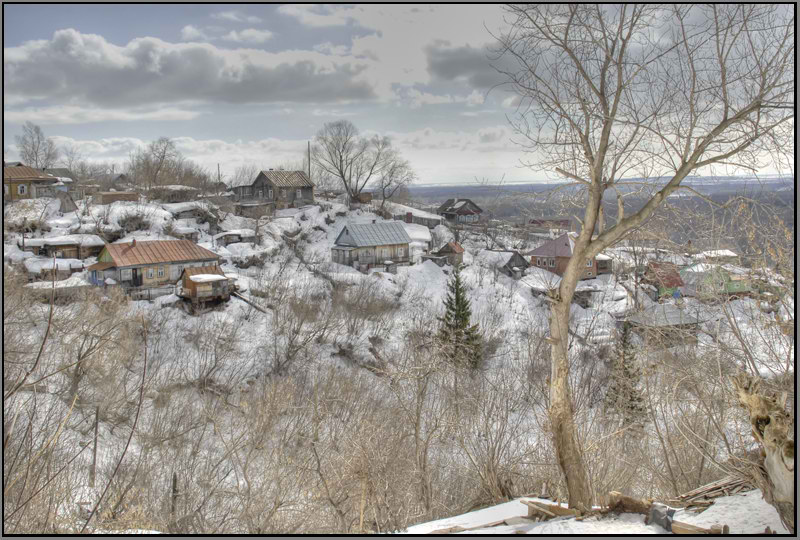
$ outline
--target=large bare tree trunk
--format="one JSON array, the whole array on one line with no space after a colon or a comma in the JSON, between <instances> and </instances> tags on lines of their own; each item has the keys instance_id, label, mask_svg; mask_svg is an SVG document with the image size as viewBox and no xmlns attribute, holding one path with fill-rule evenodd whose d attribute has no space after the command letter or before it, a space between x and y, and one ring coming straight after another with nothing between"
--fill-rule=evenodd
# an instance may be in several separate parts
<instances>
[{"instance_id":1,"label":"large bare tree trunk","mask_svg":"<svg viewBox=\"0 0 800 540\"><path fill-rule=\"evenodd\" d=\"M574 420L572 400L569 383L568 336L569 310L571 299L571 294L569 298L559 298L551 308L550 330L551 352L550 408L549 413L557 459L566 479L569 498L569 507L585 511L591 510L593 495L588 479L582 451L578 443Z\"/></svg>"},{"instance_id":2,"label":"large bare tree trunk","mask_svg":"<svg viewBox=\"0 0 800 540\"><path fill-rule=\"evenodd\" d=\"M791 416L786 412L783 399L764 395L760 388L761 380L741 373L733 381L740 405L746 409L750 416L753 437L761 444L765 455L763 467L766 471L766 478L759 466L753 471L757 486L761 489L764 499L777 510L783 523L791 533L795 533L795 444L791 437L794 422Z\"/></svg>"}]
</instances>

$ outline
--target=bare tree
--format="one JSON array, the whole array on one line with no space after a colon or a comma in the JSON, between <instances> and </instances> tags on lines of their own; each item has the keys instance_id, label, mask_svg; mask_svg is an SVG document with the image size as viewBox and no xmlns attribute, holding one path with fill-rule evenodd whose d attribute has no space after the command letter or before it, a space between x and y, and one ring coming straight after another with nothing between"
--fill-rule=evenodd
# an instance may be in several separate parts
<instances>
[{"instance_id":1,"label":"bare tree","mask_svg":"<svg viewBox=\"0 0 800 540\"><path fill-rule=\"evenodd\" d=\"M400 156L394 149L387 158L387 164L381 172L376 182L376 189L380 192L382 200L380 210L382 210L387 199L392 199L402 188L407 191L408 185L412 184L416 179L416 175L408 161Z\"/></svg>"},{"instance_id":2,"label":"bare tree","mask_svg":"<svg viewBox=\"0 0 800 540\"><path fill-rule=\"evenodd\" d=\"M16 143L19 149L20 158L24 164L36 168L46 168L55 165L59 157L59 151L52 139L46 137L41 127L30 122L26 122L23 127L23 135L15 137Z\"/></svg>"},{"instance_id":3,"label":"bare tree","mask_svg":"<svg viewBox=\"0 0 800 540\"><path fill-rule=\"evenodd\" d=\"M368 138L360 135L355 125L345 120L325 124L315 137L315 143L312 149L312 159L323 172L337 179L351 200L357 197L368 183L378 179L388 166L395 155L391 150L391 141L386 137L375 136Z\"/></svg>"},{"instance_id":4,"label":"bare tree","mask_svg":"<svg viewBox=\"0 0 800 540\"><path fill-rule=\"evenodd\" d=\"M173 178L183 164L183 158L172 140L166 137L162 137L152 142L144 149L138 149L130 155L128 165L129 173L133 176L136 183L144 185L148 190L156 186L164 184L166 173L170 173Z\"/></svg>"},{"instance_id":5,"label":"bare tree","mask_svg":"<svg viewBox=\"0 0 800 540\"><path fill-rule=\"evenodd\" d=\"M568 485L570 507L590 508L593 498L582 450L577 439L570 393L567 342L570 303L585 262L644 222L673 191L690 188L680 184L691 173L725 166L733 170L756 170L763 166L772 145L779 141L792 146L794 107L794 13L781 6L757 5L668 6L642 5L539 5L509 5L510 30L499 37L500 52L514 61L516 69L501 69L522 101L513 127L536 158L530 168L558 173L582 189L585 205L581 232L551 308L550 329L551 358L550 413L557 456ZM626 218L619 189L635 175L660 186L641 208ZM594 237L604 191L616 192L619 206L616 224Z\"/></svg>"}]
</instances>

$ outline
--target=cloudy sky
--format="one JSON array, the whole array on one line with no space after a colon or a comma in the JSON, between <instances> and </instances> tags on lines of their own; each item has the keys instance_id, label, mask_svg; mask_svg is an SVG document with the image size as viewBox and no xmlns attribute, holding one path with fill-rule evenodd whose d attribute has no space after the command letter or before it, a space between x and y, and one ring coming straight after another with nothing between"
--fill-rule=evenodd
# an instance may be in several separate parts
<instances>
[{"instance_id":1,"label":"cloudy sky","mask_svg":"<svg viewBox=\"0 0 800 540\"><path fill-rule=\"evenodd\" d=\"M96 160L123 160L131 149L161 136L173 137L184 155L214 170L219 162L224 173L247 161L268 167L301 159L307 143L325 122L346 118L363 131L389 135L416 169L421 183L473 182L477 177L495 181L530 181L544 179L518 165L523 154L512 141L506 115L513 113L512 98L491 65L492 33L504 28L502 8L489 5L383 6L239 5L4 5L4 154L7 160L17 158L14 140L26 120L38 124L61 145L77 145L86 156Z\"/></svg>"}]
</instances>

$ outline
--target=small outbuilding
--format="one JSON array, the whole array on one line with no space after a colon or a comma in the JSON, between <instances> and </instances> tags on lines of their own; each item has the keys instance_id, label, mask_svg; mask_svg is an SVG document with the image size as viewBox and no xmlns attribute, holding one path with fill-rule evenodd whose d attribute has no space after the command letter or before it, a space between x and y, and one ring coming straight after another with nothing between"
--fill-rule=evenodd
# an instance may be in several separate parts
<instances>
[{"instance_id":1,"label":"small outbuilding","mask_svg":"<svg viewBox=\"0 0 800 540\"><path fill-rule=\"evenodd\" d=\"M185 268L181 275L180 282L180 287L178 295L194 303L214 301L227 301L230 297L230 295L233 290L231 282L224 274L217 265L209 266Z\"/></svg>"},{"instance_id":2,"label":"small outbuilding","mask_svg":"<svg viewBox=\"0 0 800 540\"><path fill-rule=\"evenodd\" d=\"M448 263L453 266L457 266L463 264L464 249L459 243L452 241L441 247L438 251L434 252L434 255L445 257Z\"/></svg>"},{"instance_id":3,"label":"small outbuilding","mask_svg":"<svg viewBox=\"0 0 800 540\"><path fill-rule=\"evenodd\" d=\"M258 242L255 231L250 229L237 229L235 230L225 231L213 236L214 244L221 246L226 246L233 243L239 243L243 242L250 243Z\"/></svg>"}]
</instances>

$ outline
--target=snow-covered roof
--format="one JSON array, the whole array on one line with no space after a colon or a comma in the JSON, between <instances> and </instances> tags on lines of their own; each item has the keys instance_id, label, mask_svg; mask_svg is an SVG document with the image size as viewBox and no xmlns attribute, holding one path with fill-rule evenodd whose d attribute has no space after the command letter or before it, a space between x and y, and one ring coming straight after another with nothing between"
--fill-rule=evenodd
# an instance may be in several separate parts
<instances>
[{"instance_id":1,"label":"snow-covered roof","mask_svg":"<svg viewBox=\"0 0 800 540\"><path fill-rule=\"evenodd\" d=\"M418 224L412 224L401 222L406 231L413 242L419 242L428 243L432 241L430 230L427 226Z\"/></svg>"},{"instance_id":2,"label":"snow-covered roof","mask_svg":"<svg viewBox=\"0 0 800 540\"><path fill-rule=\"evenodd\" d=\"M187 202L173 203L163 204L159 205L165 210L173 214L182 212L189 211L196 209L203 209L206 207L206 203L198 201L191 201Z\"/></svg>"},{"instance_id":3,"label":"snow-covered roof","mask_svg":"<svg viewBox=\"0 0 800 540\"><path fill-rule=\"evenodd\" d=\"M537 291L544 291L558 287L562 278L556 274L541 268L535 267L531 267L528 271L519 281L520 284L524 286L528 286Z\"/></svg>"},{"instance_id":4,"label":"snow-covered roof","mask_svg":"<svg viewBox=\"0 0 800 540\"><path fill-rule=\"evenodd\" d=\"M386 201L384 206L394 215L411 213L414 216L427 219L434 220L441 222L443 219L441 216L415 208L408 206Z\"/></svg>"},{"instance_id":5,"label":"snow-covered roof","mask_svg":"<svg viewBox=\"0 0 800 540\"><path fill-rule=\"evenodd\" d=\"M730 250L726 249L720 250L712 250L704 251L699 254L700 257L710 258L731 257L736 257L737 255L736 253Z\"/></svg>"},{"instance_id":6,"label":"snow-covered roof","mask_svg":"<svg viewBox=\"0 0 800 540\"><path fill-rule=\"evenodd\" d=\"M224 281L228 279L224 275L214 274L197 274L189 277L190 280L197 283L203 283L217 281Z\"/></svg>"},{"instance_id":7,"label":"snow-covered roof","mask_svg":"<svg viewBox=\"0 0 800 540\"><path fill-rule=\"evenodd\" d=\"M613 259L609 256L601 253L599 255L598 253L595 257L596 260L611 260Z\"/></svg>"},{"instance_id":8,"label":"snow-covered roof","mask_svg":"<svg viewBox=\"0 0 800 540\"><path fill-rule=\"evenodd\" d=\"M651 327L662 327L693 324L697 324L701 322L698 318L690 314L673 304L655 304L631 316L627 319L628 321L642 326Z\"/></svg>"},{"instance_id":9,"label":"snow-covered roof","mask_svg":"<svg viewBox=\"0 0 800 540\"><path fill-rule=\"evenodd\" d=\"M213 236L214 240L227 236L233 236L233 235L245 237L251 237L256 235L255 231L251 229L235 229L233 230L225 231L217 234Z\"/></svg>"},{"instance_id":10,"label":"snow-covered roof","mask_svg":"<svg viewBox=\"0 0 800 540\"><path fill-rule=\"evenodd\" d=\"M54 259L47 257L26 258L23 264L28 272L37 274L44 270L50 270L55 267L61 271L67 271L73 268L83 268L83 261L76 259Z\"/></svg>"},{"instance_id":11,"label":"snow-covered roof","mask_svg":"<svg viewBox=\"0 0 800 540\"><path fill-rule=\"evenodd\" d=\"M190 186L182 185L178 185L172 184L174 185L163 185L155 186L151 189L157 190L158 189L163 189L173 191L196 191L198 189Z\"/></svg>"},{"instance_id":12,"label":"snow-covered roof","mask_svg":"<svg viewBox=\"0 0 800 540\"><path fill-rule=\"evenodd\" d=\"M41 238L25 238L25 246L39 247L46 246L70 245L93 246L97 247L105 245L105 241L97 235L87 234L75 234L71 235L66 235ZM17 244L22 245L21 239L19 239Z\"/></svg>"},{"instance_id":13,"label":"snow-covered roof","mask_svg":"<svg viewBox=\"0 0 800 540\"><path fill-rule=\"evenodd\" d=\"M177 226L172 229L175 233L180 234L191 234L199 232L196 228L192 227L181 226Z\"/></svg>"}]
</instances>

